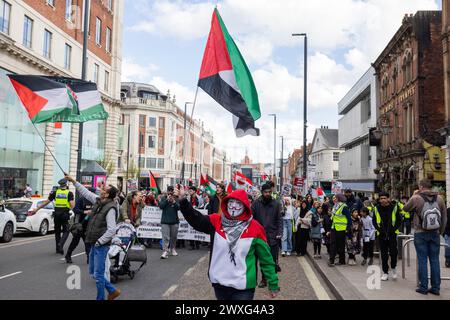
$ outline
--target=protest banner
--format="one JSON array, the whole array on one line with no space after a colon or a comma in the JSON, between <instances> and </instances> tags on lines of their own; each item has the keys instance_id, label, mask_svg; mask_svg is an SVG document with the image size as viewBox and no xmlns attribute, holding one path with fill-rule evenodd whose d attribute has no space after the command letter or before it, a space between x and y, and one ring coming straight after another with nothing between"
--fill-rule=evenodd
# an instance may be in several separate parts
<instances>
[{"instance_id":1,"label":"protest banner","mask_svg":"<svg viewBox=\"0 0 450 320\"><path fill-rule=\"evenodd\" d=\"M138 238L147 238L160 239L162 238L161 229L161 220L162 210L158 207L145 206L142 211L141 225L137 229L137 234ZM207 234L199 232L193 229L184 218L181 212L179 210L178 215L180 222L179 226L177 240L195 240L199 241L210 242L210 236ZM199 210L198 211L207 216L207 210Z\"/></svg>"},{"instance_id":2,"label":"protest banner","mask_svg":"<svg viewBox=\"0 0 450 320\"><path fill-rule=\"evenodd\" d=\"M334 181L333 179L332 184L332 191L330 191L334 194L342 193L342 182L338 181Z\"/></svg>"}]
</instances>

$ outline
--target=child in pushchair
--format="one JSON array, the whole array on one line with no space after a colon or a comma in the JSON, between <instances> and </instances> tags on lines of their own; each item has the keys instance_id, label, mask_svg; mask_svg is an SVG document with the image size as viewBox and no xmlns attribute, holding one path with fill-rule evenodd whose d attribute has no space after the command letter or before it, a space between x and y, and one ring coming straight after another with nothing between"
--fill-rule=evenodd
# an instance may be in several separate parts
<instances>
[{"instance_id":1,"label":"child in pushchair","mask_svg":"<svg viewBox=\"0 0 450 320\"><path fill-rule=\"evenodd\" d=\"M116 236L112 241L112 243L108 253L110 259L113 259L114 263L110 267L111 282L114 283L118 281L119 276L128 275L132 280L134 277L136 272L138 272L147 261L145 247L139 244L136 234L135 228L130 223L119 223L116 228ZM130 262L133 261L143 262L137 270L132 270Z\"/></svg>"}]
</instances>

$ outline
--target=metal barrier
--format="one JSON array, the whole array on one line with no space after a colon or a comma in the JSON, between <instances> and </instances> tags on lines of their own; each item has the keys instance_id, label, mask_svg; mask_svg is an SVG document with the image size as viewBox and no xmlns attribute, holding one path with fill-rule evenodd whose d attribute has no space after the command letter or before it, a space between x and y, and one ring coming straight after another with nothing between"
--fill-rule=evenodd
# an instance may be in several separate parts
<instances>
[{"instance_id":1,"label":"metal barrier","mask_svg":"<svg viewBox=\"0 0 450 320\"><path fill-rule=\"evenodd\" d=\"M414 236L412 235L399 235L399 237L408 238L409 238L403 245L402 251L403 253L403 258L404 256L406 246L408 249L407 255L407 259L408 267L410 266L410 249L409 244L414 241ZM416 259L416 281L418 288L420 284L419 279L419 274L418 259ZM406 280L405 271L405 259L402 259L402 278ZM440 246L445 248L450 247L450 245L449 245L445 243L440 243ZM441 277L441 280L450 280L450 277ZM428 279L431 279L430 275L429 277L428 275ZM427 260L427 264L428 266L428 262Z\"/></svg>"}]
</instances>

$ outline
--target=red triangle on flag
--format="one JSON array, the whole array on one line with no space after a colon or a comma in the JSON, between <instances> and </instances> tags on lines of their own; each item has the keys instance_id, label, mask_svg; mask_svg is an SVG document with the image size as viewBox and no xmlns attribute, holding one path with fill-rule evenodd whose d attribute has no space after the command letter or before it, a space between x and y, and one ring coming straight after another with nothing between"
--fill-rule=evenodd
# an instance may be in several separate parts
<instances>
[{"instance_id":1,"label":"red triangle on flag","mask_svg":"<svg viewBox=\"0 0 450 320\"><path fill-rule=\"evenodd\" d=\"M31 120L39 113L48 102L48 100L40 96L33 91L29 89L29 88L10 78L10 80L19 98L26 109Z\"/></svg>"}]
</instances>

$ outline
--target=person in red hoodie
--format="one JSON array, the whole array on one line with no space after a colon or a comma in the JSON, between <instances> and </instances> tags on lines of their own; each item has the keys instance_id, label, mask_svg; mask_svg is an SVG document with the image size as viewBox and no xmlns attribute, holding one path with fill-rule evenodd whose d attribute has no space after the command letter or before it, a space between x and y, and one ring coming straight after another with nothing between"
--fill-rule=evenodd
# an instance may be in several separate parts
<instances>
[{"instance_id":1,"label":"person in red hoodie","mask_svg":"<svg viewBox=\"0 0 450 320\"><path fill-rule=\"evenodd\" d=\"M185 196L185 191L177 188L173 194L179 198L180 210L188 223L196 230L211 235L211 245L209 269L209 277L218 300L253 300L257 280L256 259L258 259L262 272L267 280L271 297L276 297L280 289L278 277L275 271L275 263L272 257L264 229L253 217L247 195L244 190L236 190L222 200L221 207L222 214L215 213L210 215L204 215L194 209L189 201Z\"/></svg>"}]
</instances>

